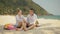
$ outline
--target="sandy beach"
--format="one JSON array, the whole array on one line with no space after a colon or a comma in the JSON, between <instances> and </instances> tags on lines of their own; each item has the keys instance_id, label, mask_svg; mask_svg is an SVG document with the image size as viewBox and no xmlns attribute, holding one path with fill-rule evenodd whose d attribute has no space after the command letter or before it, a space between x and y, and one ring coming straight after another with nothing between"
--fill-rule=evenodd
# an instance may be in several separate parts
<instances>
[{"instance_id":1,"label":"sandy beach","mask_svg":"<svg viewBox=\"0 0 60 34\"><path fill-rule=\"evenodd\" d=\"M48 26L55 27L59 27L60 25L60 20L54 19L48 19L40 18L36 20L38 21L40 25L47 24L46 27L49 23L50 25ZM2 16L1 14L0 19L0 23L1 25L8 24L10 23L15 24L16 22L15 16L11 16L7 15L8 16Z\"/></svg>"},{"instance_id":2,"label":"sandy beach","mask_svg":"<svg viewBox=\"0 0 60 34\"><path fill-rule=\"evenodd\" d=\"M56 33L60 34L60 20L55 19L51 19L39 18L41 19L37 19L39 23L40 27L36 28L33 29L25 32L23 31L13 31L15 32L11 31L7 32L9 31L4 31L3 30L4 34L11 34L9 33L14 34L14 33L18 34L16 33L21 34L19 33L24 34L58 34ZM0 25L9 24L10 23L15 24L16 22L15 16L8 16L10 15L4 16L0 15ZM1 31L0 34L2 34Z\"/></svg>"}]
</instances>

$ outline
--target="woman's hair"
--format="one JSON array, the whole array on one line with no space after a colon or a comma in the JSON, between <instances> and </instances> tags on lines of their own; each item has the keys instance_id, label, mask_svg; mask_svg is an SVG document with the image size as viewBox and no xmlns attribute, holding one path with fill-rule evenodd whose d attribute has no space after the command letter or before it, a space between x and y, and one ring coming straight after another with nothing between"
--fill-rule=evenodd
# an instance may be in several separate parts
<instances>
[{"instance_id":1,"label":"woman's hair","mask_svg":"<svg viewBox=\"0 0 60 34\"><path fill-rule=\"evenodd\" d=\"M21 9L17 9L17 14L20 10Z\"/></svg>"},{"instance_id":2,"label":"woman's hair","mask_svg":"<svg viewBox=\"0 0 60 34\"><path fill-rule=\"evenodd\" d=\"M17 13L22 12L22 14L23 14L22 10L18 9L17 12Z\"/></svg>"}]
</instances>

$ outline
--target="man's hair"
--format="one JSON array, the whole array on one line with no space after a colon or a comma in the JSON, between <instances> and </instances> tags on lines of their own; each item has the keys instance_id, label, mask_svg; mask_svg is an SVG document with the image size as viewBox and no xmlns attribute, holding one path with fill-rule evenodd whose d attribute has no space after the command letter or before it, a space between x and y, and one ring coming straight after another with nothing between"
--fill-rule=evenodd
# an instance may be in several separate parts
<instances>
[{"instance_id":1,"label":"man's hair","mask_svg":"<svg viewBox=\"0 0 60 34\"><path fill-rule=\"evenodd\" d=\"M36 11L32 8L29 9L34 11L32 12L34 12Z\"/></svg>"}]
</instances>

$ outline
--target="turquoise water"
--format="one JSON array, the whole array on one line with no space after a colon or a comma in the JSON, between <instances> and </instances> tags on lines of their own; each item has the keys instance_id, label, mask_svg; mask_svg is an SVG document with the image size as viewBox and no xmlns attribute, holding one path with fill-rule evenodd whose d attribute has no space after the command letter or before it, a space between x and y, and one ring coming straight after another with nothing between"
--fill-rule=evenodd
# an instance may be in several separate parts
<instances>
[{"instance_id":1,"label":"turquoise water","mask_svg":"<svg viewBox=\"0 0 60 34\"><path fill-rule=\"evenodd\" d=\"M38 16L38 18L42 18L49 19L56 19L60 20L60 15L57 15L53 16Z\"/></svg>"}]
</instances>

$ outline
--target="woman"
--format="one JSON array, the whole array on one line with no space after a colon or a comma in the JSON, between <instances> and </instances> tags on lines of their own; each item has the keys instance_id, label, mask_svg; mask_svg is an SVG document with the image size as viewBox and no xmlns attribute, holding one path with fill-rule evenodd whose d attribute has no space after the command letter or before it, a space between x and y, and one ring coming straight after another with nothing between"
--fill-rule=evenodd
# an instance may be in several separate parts
<instances>
[{"instance_id":1,"label":"woman","mask_svg":"<svg viewBox=\"0 0 60 34\"><path fill-rule=\"evenodd\" d=\"M16 30L22 30L22 29L26 31L27 30L26 27L26 22L23 15L22 14L22 10L18 10L17 12L16 19L16 28L17 26Z\"/></svg>"}]
</instances>

